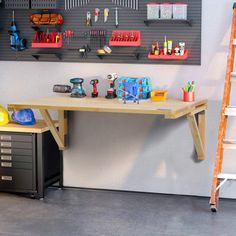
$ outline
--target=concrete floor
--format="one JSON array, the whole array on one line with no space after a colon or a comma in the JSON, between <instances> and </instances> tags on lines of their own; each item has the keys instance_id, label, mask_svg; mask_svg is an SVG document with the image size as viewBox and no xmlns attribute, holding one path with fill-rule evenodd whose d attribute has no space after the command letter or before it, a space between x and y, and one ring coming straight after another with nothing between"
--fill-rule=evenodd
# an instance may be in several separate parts
<instances>
[{"instance_id":1,"label":"concrete floor","mask_svg":"<svg viewBox=\"0 0 236 236\"><path fill-rule=\"evenodd\" d=\"M205 198L152 194L121 192L65 189L67 190L48 189L45 200L41 201L4 193L0 193L0 236L50 236L119 236L206 236L210 235L219 236L231 236L236 235L236 201L230 200L221 200L219 212L215 214L210 212L208 204L209 199Z\"/></svg>"}]
</instances>

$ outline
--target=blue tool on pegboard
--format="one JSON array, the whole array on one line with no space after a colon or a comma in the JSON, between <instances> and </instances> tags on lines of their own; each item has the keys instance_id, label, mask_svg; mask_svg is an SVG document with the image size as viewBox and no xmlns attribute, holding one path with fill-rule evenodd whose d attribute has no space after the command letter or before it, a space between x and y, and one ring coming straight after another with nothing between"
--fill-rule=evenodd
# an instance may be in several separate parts
<instances>
[{"instance_id":1,"label":"blue tool on pegboard","mask_svg":"<svg viewBox=\"0 0 236 236\"><path fill-rule=\"evenodd\" d=\"M118 78L118 97L119 99L123 99L125 101L136 101L148 99L150 98L151 90L152 90L151 85L151 81L149 77L133 78L123 76Z\"/></svg>"}]
</instances>

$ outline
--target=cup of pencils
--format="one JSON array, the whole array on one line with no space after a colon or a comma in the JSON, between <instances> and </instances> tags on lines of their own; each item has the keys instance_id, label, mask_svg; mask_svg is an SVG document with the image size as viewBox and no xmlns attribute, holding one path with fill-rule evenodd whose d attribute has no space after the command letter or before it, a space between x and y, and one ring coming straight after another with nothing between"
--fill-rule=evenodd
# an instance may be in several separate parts
<instances>
[{"instance_id":1,"label":"cup of pencils","mask_svg":"<svg viewBox=\"0 0 236 236\"><path fill-rule=\"evenodd\" d=\"M195 85L193 80L192 82L188 82L184 87L183 89L182 87L183 93L183 101L186 102L191 102L195 101L195 93L194 95L195 89Z\"/></svg>"}]
</instances>

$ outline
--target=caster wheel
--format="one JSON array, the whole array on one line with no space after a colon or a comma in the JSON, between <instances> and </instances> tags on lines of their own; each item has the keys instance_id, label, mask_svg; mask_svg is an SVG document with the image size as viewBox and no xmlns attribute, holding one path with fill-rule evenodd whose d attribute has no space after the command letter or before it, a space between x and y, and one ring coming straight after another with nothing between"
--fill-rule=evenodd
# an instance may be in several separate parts
<instances>
[{"instance_id":1,"label":"caster wheel","mask_svg":"<svg viewBox=\"0 0 236 236\"><path fill-rule=\"evenodd\" d=\"M217 209L215 205L211 205L210 210L211 208L211 212L216 213L217 211Z\"/></svg>"},{"instance_id":2,"label":"caster wheel","mask_svg":"<svg viewBox=\"0 0 236 236\"><path fill-rule=\"evenodd\" d=\"M36 197L33 193L32 195L30 195L31 200L32 199L36 199Z\"/></svg>"}]
</instances>

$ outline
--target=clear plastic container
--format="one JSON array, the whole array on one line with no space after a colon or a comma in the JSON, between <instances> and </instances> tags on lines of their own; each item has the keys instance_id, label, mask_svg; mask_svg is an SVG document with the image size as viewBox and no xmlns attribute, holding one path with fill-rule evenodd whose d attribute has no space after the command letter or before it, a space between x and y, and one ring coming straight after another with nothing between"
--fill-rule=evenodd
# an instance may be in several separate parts
<instances>
[{"instance_id":1,"label":"clear plastic container","mask_svg":"<svg viewBox=\"0 0 236 236\"><path fill-rule=\"evenodd\" d=\"M159 3L151 2L147 4L147 20L155 20L160 19L160 5Z\"/></svg>"},{"instance_id":2,"label":"clear plastic container","mask_svg":"<svg viewBox=\"0 0 236 236\"><path fill-rule=\"evenodd\" d=\"M173 19L187 20L187 6L189 6L185 3L182 3L181 2L173 4Z\"/></svg>"},{"instance_id":3,"label":"clear plastic container","mask_svg":"<svg viewBox=\"0 0 236 236\"><path fill-rule=\"evenodd\" d=\"M160 19L172 19L173 9L173 4L169 3L163 3L161 4L160 5Z\"/></svg>"}]
</instances>

